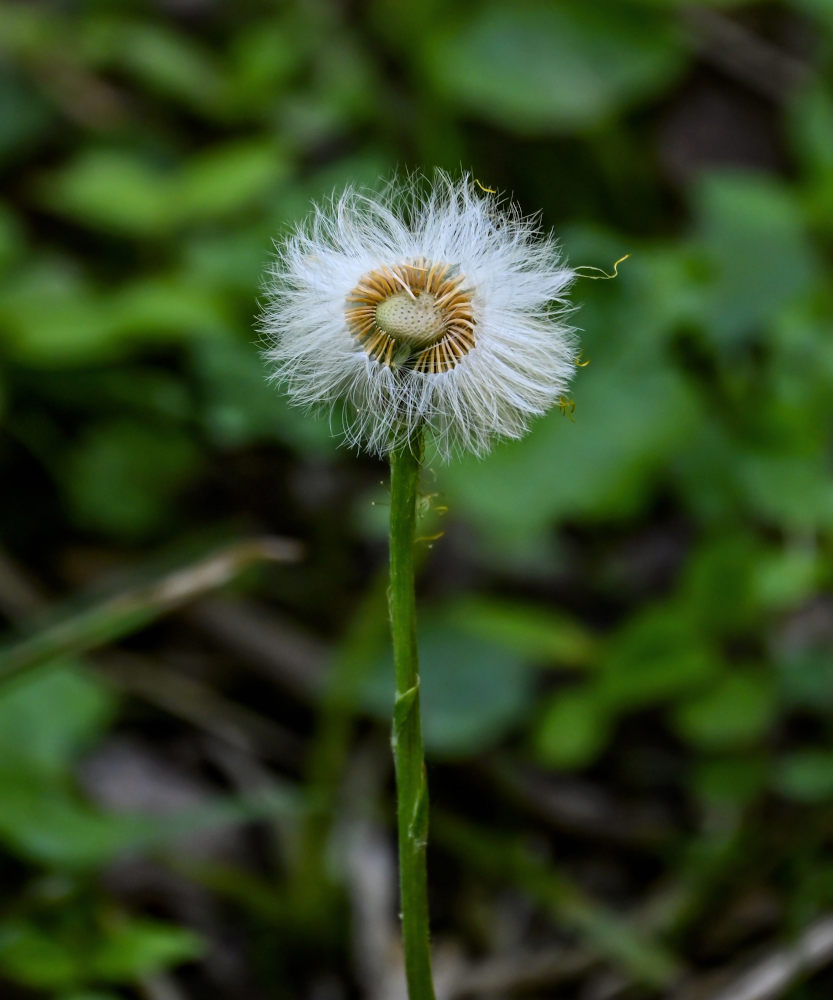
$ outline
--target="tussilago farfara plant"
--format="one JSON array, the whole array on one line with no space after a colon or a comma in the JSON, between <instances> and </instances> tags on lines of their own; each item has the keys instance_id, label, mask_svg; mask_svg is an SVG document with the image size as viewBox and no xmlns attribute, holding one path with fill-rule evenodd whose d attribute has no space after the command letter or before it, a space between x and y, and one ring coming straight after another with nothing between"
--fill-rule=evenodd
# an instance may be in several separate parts
<instances>
[{"instance_id":1,"label":"tussilago farfara plant","mask_svg":"<svg viewBox=\"0 0 833 1000\"><path fill-rule=\"evenodd\" d=\"M393 743L397 786L401 905L406 972L411 1000L432 999L425 864L428 806L419 711L413 553L417 482L425 435L444 459L461 450L484 454L496 438L520 438L532 419L562 400L577 363L574 333L565 318L569 311L566 294L576 274L562 260L556 240L538 222L466 177L456 180L439 171L429 185L416 176L392 182L378 196L350 188L315 209L280 246L267 283L268 303L261 320L272 377L283 384L293 402L312 407L341 408L345 441L391 459L391 570L390 607L396 679Z\"/></svg>"},{"instance_id":2,"label":"tussilago farfara plant","mask_svg":"<svg viewBox=\"0 0 833 1000\"><path fill-rule=\"evenodd\" d=\"M345 440L375 453L388 453L428 429L445 458L457 449L484 453L496 437L521 437L531 419L547 410L564 392L574 371L574 335L565 321L565 296L575 273L563 264L555 239L541 231L538 221L476 188L467 177L457 182L440 173L426 192L412 180L392 183L379 197L349 189L316 209L281 246L271 272L263 327L270 339L266 357L294 401L315 406L346 402Z\"/></svg>"}]
</instances>

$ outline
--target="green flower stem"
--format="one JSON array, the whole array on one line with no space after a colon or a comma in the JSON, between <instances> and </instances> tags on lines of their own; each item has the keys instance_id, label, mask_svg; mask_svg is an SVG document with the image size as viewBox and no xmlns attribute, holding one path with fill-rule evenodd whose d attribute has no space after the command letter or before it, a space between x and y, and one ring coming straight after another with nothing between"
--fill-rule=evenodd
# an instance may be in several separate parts
<instances>
[{"instance_id":1,"label":"green flower stem","mask_svg":"<svg viewBox=\"0 0 833 1000\"><path fill-rule=\"evenodd\" d=\"M416 516L416 498L422 448L421 438L391 453L390 586L389 600L396 683L392 741L396 775L400 881L400 902L406 975L410 1000L434 1000L431 970L427 894L426 851L428 826L428 797L420 718L414 575L414 540Z\"/></svg>"}]
</instances>

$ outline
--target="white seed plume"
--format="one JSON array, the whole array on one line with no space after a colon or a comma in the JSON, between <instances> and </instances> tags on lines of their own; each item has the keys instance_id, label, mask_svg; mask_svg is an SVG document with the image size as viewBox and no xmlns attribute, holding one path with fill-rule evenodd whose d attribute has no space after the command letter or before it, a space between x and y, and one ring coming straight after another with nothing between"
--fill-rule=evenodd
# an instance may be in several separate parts
<instances>
[{"instance_id":1,"label":"white seed plume","mask_svg":"<svg viewBox=\"0 0 833 1000\"><path fill-rule=\"evenodd\" d=\"M554 237L542 231L537 217L524 217L517 208L477 189L468 176L455 180L439 170L426 191L414 176L393 182L378 196L350 188L314 210L279 247L267 281L267 304L260 321L273 378L283 383L292 401L303 405L332 408L342 400L346 443L380 454L405 443L422 428L430 432L443 459L460 450L484 454L496 438L520 438L531 420L560 400L575 370L575 334L564 318L570 309L565 297L575 273L563 263Z\"/></svg>"}]
</instances>

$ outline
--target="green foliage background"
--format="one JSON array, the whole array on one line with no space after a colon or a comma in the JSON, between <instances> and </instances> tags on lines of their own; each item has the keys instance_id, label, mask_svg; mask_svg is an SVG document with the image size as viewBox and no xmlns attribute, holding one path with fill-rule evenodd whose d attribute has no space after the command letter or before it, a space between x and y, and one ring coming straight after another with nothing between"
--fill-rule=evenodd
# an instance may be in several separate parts
<instances>
[{"instance_id":1,"label":"green foliage background","mask_svg":"<svg viewBox=\"0 0 833 1000\"><path fill-rule=\"evenodd\" d=\"M20 0L0 6L0 462L2 466L0 605L10 631L0 678L0 975L4 996L74 1000L153 996L159 977L181 997L309 997L322 974L340 997L370 995L350 957L355 926L339 842L343 782L372 747L383 771L362 813L391 823L385 735L392 694L384 604L384 467L338 449L328 426L290 408L265 381L252 324L272 242L335 186L375 182L397 168L469 170L485 185L507 191L557 231L571 263L606 267L630 251L616 281L577 283L585 358L575 384L575 423L554 411L524 440L426 474L426 521L421 592L425 728L437 821L431 864L438 939L470 957L566 943L590 954L588 969L557 988L570 998L612 964L628 997L672 996L676 986L800 932L833 907L833 69L833 7L828 0L771 3L596 0L294 2ZM317 652L304 682L259 678L233 643L218 652L197 615L173 608L160 589L174 566L187 571L216 546L273 533L301 540L304 560L263 569L232 557L233 595L214 599L290 623ZM168 815L110 808L78 775L123 737L209 785L206 800ZM126 856L177 874L218 911L195 922L172 889L130 896L107 875ZM258 790L222 772L203 740L223 740L222 723L245 735ZM195 864L189 838L216 829L236 831L248 849ZM240 920L246 931L228 949L246 977L222 976L206 957ZM572 794L591 796L610 823L568 818ZM269 755L256 735L276 719L293 750ZM533 909L508 912L523 932L500 936L507 886ZM827 998L833 983L822 975L782 996ZM133 594L129 615L107 601Z\"/></svg>"}]
</instances>

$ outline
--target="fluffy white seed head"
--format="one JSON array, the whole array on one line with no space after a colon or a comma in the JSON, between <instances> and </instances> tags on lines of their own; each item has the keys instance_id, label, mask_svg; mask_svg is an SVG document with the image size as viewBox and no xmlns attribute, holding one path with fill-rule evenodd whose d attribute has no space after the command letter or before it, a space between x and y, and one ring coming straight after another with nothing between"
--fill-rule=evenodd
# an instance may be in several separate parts
<instances>
[{"instance_id":1,"label":"fluffy white seed head","mask_svg":"<svg viewBox=\"0 0 833 1000\"><path fill-rule=\"evenodd\" d=\"M280 245L267 282L267 302L261 320L272 377L283 383L292 401L306 406L331 408L343 401L345 441L380 455L405 443L423 427L433 435L438 452L446 459L457 450L484 454L497 437L520 438L532 418L548 410L564 393L575 370L575 334L565 320L570 308L565 297L575 273L563 263L554 237L542 231L538 220L476 188L467 175L457 181L440 171L426 188L415 176L390 183L380 195L349 189L320 206Z\"/></svg>"}]
</instances>

